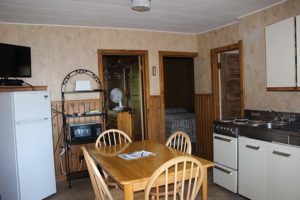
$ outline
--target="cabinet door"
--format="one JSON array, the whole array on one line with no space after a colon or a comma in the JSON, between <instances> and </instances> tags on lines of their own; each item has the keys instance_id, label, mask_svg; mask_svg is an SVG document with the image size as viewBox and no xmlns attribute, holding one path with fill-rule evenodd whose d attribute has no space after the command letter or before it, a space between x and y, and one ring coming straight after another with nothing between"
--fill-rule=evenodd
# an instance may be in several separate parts
<instances>
[{"instance_id":1,"label":"cabinet door","mask_svg":"<svg viewBox=\"0 0 300 200\"><path fill-rule=\"evenodd\" d=\"M296 56L295 47L295 18L288 18L288 19L275 23L266 27L265 31L266 35L266 56L267 78L267 87L296 87L296 77L295 54Z\"/></svg>"},{"instance_id":2,"label":"cabinet door","mask_svg":"<svg viewBox=\"0 0 300 200\"><path fill-rule=\"evenodd\" d=\"M269 159L268 180L268 200L281 200L283 199L288 200L300 200L300 188L299 190L300 182L300 148L285 145L270 143L268 161Z\"/></svg>"},{"instance_id":3,"label":"cabinet door","mask_svg":"<svg viewBox=\"0 0 300 200\"><path fill-rule=\"evenodd\" d=\"M240 194L248 198L255 200L267 200L267 160L268 162L267 156L268 152L267 150L268 146L267 142L257 140L244 137L239 137L239 176L238 181L239 179L238 185L239 185L238 189Z\"/></svg>"}]
</instances>

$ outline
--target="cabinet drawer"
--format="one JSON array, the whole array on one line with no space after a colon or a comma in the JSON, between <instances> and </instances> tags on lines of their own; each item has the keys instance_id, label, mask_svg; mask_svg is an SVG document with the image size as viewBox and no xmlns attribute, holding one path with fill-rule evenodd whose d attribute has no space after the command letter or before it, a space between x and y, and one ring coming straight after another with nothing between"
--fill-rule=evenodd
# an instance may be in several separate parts
<instances>
[{"instance_id":1,"label":"cabinet drawer","mask_svg":"<svg viewBox=\"0 0 300 200\"><path fill-rule=\"evenodd\" d=\"M215 164L215 166L213 170L213 182L235 193L237 193L237 171L234 170L224 166L217 164Z\"/></svg>"}]
</instances>

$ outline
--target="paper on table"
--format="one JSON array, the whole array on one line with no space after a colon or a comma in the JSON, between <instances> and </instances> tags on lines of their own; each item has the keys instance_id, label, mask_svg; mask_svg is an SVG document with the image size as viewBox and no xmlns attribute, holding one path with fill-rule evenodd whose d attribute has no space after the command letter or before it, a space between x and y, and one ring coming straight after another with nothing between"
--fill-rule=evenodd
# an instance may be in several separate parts
<instances>
[{"instance_id":1,"label":"paper on table","mask_svg":"<svg viewBox=\"0 0 300 200\"><path fill-rule=\"evenodd\" d=\"M143 150L139 151L137 151L129 153L123 154L119 154L118 156L122 158L127 160L131 160L141 158L150 156L154 156L155 154L151 152Z\"/></svg>"}]
</instances>

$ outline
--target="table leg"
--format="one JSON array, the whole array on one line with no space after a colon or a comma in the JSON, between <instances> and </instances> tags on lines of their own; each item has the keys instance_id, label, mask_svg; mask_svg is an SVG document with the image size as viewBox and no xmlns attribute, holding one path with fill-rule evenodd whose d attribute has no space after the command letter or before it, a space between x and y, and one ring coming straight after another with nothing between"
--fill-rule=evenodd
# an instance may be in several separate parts
<instances>
[{"instance_id":1,"label":"table leg","mask_svg":"<svg viewBox=\"0 0 300 200\"><path fill-rule=\"evenodd\" d=\"M134 198L132 197L134 197L133 193L133 189L132 185L128 184L130 185L124 185L124 200L133 200Z\"/></svg>"},{"instance_id":2,"label":"table leg","mask_svg":"<svg viewBox=\"0 0 300 200\"><path fill-rule=\"evenodd\" d=\"M207 178L208 180L207 173L207 169L208 168L204 169L203 174L202 190L202 200L207 200Z\"/></svg>"}]
</instances>

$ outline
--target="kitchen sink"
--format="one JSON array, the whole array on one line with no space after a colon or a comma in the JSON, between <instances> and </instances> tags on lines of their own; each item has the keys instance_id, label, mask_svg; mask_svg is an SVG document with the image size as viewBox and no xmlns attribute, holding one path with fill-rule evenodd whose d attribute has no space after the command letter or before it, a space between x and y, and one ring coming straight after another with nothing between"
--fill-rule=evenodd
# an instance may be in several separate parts
<instances>
[{"instance_id":1,"label":"kitchen sink","mask_svg":"<svg viewBox=\"0 0 300 200\"><path fill-rule=\"evenodd\" d=\"M251 126L265 128L269 129L278 128L283 126L287 124L286 122L264 122L260 123L255 123L251 124Z\"/></svg>"}]
</instances>

